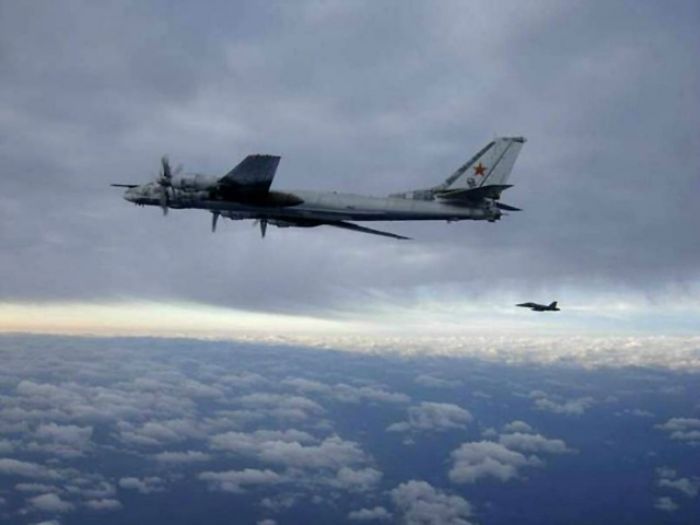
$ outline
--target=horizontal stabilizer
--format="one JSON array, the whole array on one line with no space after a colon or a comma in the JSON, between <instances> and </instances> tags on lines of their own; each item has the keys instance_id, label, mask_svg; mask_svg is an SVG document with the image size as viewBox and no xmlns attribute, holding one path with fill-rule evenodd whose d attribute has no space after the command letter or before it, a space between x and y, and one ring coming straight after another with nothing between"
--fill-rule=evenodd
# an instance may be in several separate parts
<instances>
[{"instance_id":1,"label":"horizontal stabilizer","mask_svg":"<svg viewBox=\"0 0 700 525\"><path fill-rule=\"evenodd\" d=\"M496 201L495 206L498 208L502 210L511 211L522 211L522 209L502 203Z\"/></svg>"},{"instance_id":2,"label":"horizontal stabilizer","mask_svg":"<svg viewBox=\"0 0 700 525\"><path fill-rule=\"evenodd\" d=\"M447 200L460 200L478 201L486 198L499 199L502 191L508 188L512 187L512 185L502 184L504 185L489 185L466 189L460 189L448 190L438 193L439 198Z\"/></svg>"}]
</instances>

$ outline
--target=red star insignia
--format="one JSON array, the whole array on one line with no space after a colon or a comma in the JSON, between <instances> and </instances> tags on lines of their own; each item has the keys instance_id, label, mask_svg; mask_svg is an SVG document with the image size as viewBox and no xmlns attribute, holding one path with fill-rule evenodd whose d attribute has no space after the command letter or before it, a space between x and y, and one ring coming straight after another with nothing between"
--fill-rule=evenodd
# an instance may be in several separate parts
<instances>
[{"instance_id":1,"label":"red star insignia","mask_svg":"<svg viewBox=\"0 0 700 525\"><path fill-rule=\"evenodd\" d=\"M476 166L474 168L475 174L478 175L483 176L486 170L486 167L481 164L481 162Z\"/></svg>"}]
</instances>

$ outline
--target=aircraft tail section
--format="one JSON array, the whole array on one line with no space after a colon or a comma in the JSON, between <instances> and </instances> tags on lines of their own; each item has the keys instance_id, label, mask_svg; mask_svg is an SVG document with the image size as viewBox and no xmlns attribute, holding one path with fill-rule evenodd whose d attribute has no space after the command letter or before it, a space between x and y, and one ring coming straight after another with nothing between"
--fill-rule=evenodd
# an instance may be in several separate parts
<instances>
[{"instance_id":1,"label":"aircraft tail section","mask_svg":"<svg viewBox=\"0 0 700 525\"><path fill-rule=\"evenodd\" d=\"M512 186L507 183L516 160L525 141L524 137L502 137L494 140L480 150L441 184L428 189L410 191L389 195L393 197L418 200L433 200L436 196L442 199L447 199L456 202L462 201L469 202L480 201L484 199L500 199L500 192ZM509 207L504 209L518 210L515 208Z\"/></svg>"},{"instance_id":2,"label":"aircraft tail section","mask_svg":"<svg viewBox=\"0 0 700 525\"><path fill-rule=\"evenodd\" d=\"M551 303L549 303L551 304L547 307L551 309L557 308L557 301L555 301Z\"/></svg>"},{"instance_id":3,"label":"aircraft tail section","mask_svg":"<svg viewBox=\"0 0 700 525\"><path fill-rule=\"evenodd\" d=\"M496 139L483 148L466 163L457 170L442 184L434 189L439 190L453 190L472 189L490 186L505 186L515 162L525 141L524 137L503 137Z\"/></svg>"}]
</instances>

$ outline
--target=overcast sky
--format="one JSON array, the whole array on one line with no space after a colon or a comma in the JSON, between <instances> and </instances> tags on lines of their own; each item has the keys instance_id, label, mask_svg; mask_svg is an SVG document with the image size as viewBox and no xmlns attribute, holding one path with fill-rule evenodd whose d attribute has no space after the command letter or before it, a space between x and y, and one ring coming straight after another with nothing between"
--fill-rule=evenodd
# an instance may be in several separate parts
<instances>
[{"instance_id":1,"label":"overcast sky","mask_svg":"<svg viewBox=\"0 0 700 525\"><path fill-rule=\"evenodd\" d=\"M466 323L476 310L487 317L519 300L558 300L576 310L679 307L678 319L654 325L647 311L639 318L661 332L689 326L700 312L700 221L697 204L700 194L700 5L696 2L248 2L175 3L171 2L0 2L0 303L128 302L193 303L268 314L302 315L326 319L355 319L395 311L410 319L437 312L437 328L453 306ZM398 223L379 226L415 238L408 243L326 228L269 231L264 242L249 223L223 221L213 236L207 212L174 210L165 219L158 208L134 208L109 183L143 183L154 178L163 152L192 171L222 175L250 152L282 155L274 188L349 191L379 195L436 184L497 134L528 137L503 200L526 210L495 223Z\"/></svg>"}]
</instances>

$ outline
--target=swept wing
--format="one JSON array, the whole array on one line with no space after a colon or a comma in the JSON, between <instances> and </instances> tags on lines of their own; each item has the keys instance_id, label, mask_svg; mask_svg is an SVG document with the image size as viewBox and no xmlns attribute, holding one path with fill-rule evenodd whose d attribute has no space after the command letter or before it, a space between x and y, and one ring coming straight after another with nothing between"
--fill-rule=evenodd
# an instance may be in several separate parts
<instances>
[{"instance_id":1,"label":"swept wing","mask_svg":"<svg viewBox=\"0 0 700 525\"><path fill-rule=\"evenodd\" d=\"M324 222L320 224L322 224L339 228L365 233L388 237L396 239L405 240L409 240L411 238L388 232L365 227L350 222L342 221L333 221L331 222Z\"/></svg>"}]
</instances>

